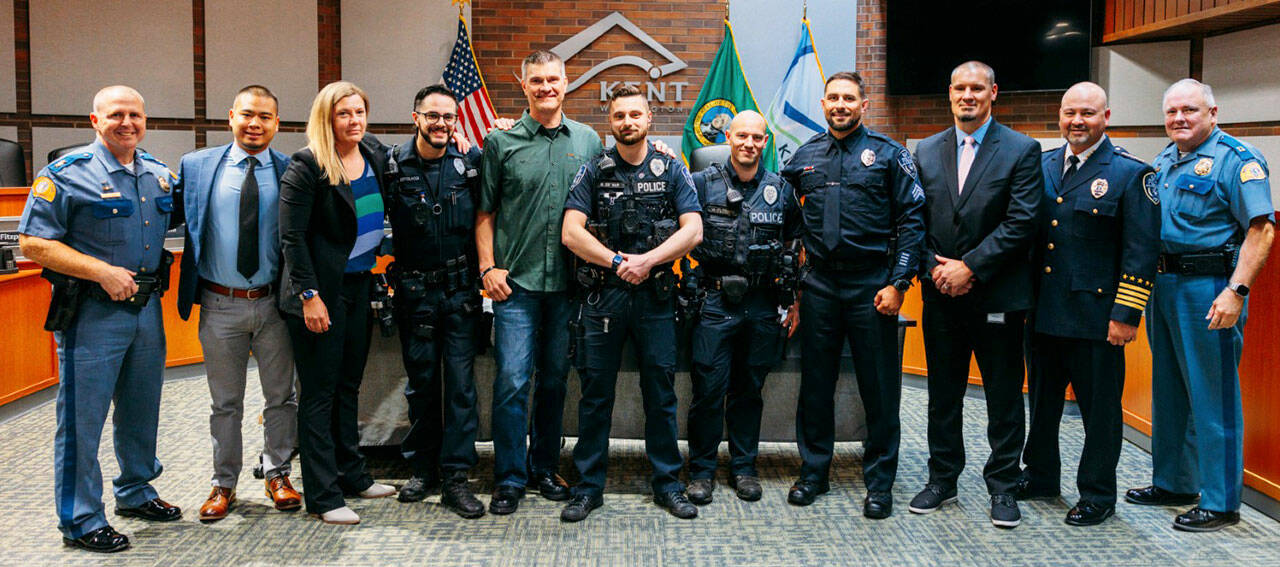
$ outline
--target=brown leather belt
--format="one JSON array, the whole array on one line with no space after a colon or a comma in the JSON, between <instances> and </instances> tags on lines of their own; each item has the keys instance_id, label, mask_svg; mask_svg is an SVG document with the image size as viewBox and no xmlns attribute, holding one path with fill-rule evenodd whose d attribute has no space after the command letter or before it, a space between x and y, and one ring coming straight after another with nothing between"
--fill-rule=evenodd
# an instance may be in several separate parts
<instances>
[{"instance_id":1,"label":"brown leather belt","mask_svg":"<svg viewBox=\"0 0 1280 567\"><path fill-rule=\"evenodd\" d=\"M259 299L270 295L273 292L272 285L268 285L255 288L245 289L239 289L226 287L206 280L202 280L202 287L205 289L221 295L239 298L252 299Z\"/></svg>"}]
</instances>

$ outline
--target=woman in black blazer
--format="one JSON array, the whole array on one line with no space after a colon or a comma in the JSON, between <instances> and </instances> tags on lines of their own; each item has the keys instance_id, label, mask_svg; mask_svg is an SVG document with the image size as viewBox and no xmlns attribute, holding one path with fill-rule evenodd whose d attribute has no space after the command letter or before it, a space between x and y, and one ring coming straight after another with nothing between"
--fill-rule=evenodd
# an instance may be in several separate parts
<instances>
[{"instance_id":1,"label":"woman in black blazer","mask_svg":"<svg viewBox=\"0 0 1280 567\"><path fill-rule=\"evenodd\" d=\"M344 503L344 493L373 498L395 495L394 487L373 482L360 452L357 420L358 394L371 338L370 295L373 281L370 273L383 232L383 206L380 183L387 158L380 145L364 140L368 102L366 94L352 83L339 81L323 87L314 100L306 130L309 146L295 153L280 183L280 229L284 262L281 303L292 340L300 384L298 416L300 451L306 509L328 524L357 524L360 518Z\"/></svg>"}]
</instances>

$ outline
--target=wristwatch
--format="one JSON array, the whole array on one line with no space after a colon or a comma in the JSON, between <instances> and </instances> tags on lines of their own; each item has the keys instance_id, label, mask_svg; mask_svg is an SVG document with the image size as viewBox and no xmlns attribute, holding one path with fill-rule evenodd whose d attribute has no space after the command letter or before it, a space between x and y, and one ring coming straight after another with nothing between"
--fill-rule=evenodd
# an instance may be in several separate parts
<instances>
[{"instance_id":1,"label":"wristwatch","mask_svg":"<svg viewBox=\"0 0 1280 567\"><path fill-rule=\"evenodd\" d=\"M1241 297L1247 297L1250 291L1250 288L1242 283L1229 283L1226 289L1229 289Z\"/></svg>"},{"instance_id":2,"label":"wristwatch","mask_svg":"<svg viewBox=\"0 0 1280 567\"><path fill-rule=\"evenodd\" d=\"M611 269L616 270L624 260L623 256L619 253L616 253L611 262Z\"/></svg>"},{"instance_id":3,"label":"wristwatch","mask_svg":"<svg viewBox=\"0 0 1280 567\"><path fill-rule=\"evenodd\" d=\"M905 293L909 290L912 284L910 279L897 279L892 282L892 286L900 292Z\"/></svg>"},{"instance_id":4,"label":"wristwatch","mask_svg":"<svg viewBox=\"0 0 1280 567\"><path fill-rule=\"evenodd\" d=\"M318 295L318 291L314 289L307 289L300 292L299 296L303 301L308 300Z\"/></svg>"}]
</instances>

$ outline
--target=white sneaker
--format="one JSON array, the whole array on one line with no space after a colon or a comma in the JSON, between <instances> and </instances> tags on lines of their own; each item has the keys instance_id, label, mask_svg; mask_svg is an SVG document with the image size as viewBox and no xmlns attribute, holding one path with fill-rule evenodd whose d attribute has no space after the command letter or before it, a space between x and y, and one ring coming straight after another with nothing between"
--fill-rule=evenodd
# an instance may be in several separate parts
<instances>
[{"instance_id":1,"label":"white sneaker","mask_svg":"<svg viewBox=\"0 0 1280 567\"><path fill-rule=\"evenodd\" d=\"M360 518L355 512L348 507L344 506L337 509L331 510L320 515L319 517L322 522L327 524L344 525L352 525L360 523Z\"/></svg>"},{"instance_id":2,"label":"white sneaker","mask_svg":"<svg viewBox=\"0 0 1280 567\"><path fill-rule=\"evenodd\" d=\"M389 485L374 483L368 488L358 493L358 497L367 499L388 497L396 494L396 490L395 487Z\"/></svg>"}]
</instances>

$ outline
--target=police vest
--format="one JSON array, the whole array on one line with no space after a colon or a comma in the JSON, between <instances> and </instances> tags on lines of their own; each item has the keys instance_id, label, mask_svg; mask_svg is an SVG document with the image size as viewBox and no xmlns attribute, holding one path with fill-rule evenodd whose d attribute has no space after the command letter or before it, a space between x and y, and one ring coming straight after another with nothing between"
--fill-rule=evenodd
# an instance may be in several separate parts
<instances>
[{"instance_id":1,"label":"police vest","mask_svg":"<svg viewBox=\"0 0 1280 567\"><path fill-rule=\"evenodd\" d=\"M405 269L433 269L444 266L448 260L470 255L473 249L475 206L473 200L473 190L478 185L479 172L464 156L450 149L433 170L426 168L410 142L407 148L402 145L391 152L385 174L389 217L393 231L393 247L397 262Z\"/></svg>"},{"instance_id":2,"label":"police vest","mask_svg":"<svg viewBox=\"0 0 1280 567\"><path fill-rule=\"evenodd\" d=\"M629 253L643 253L655 248L676 232L678 224L674 206L674 187L667 174L673 169L670 156L658 154L633 172L623 173L608 152L600 156L595 163L596 173L594 184L595 215L591 226L602 243L611 249Z\"/></svg>"},{"instance_id":3,"label":"police vest","mask_svg":"<svg viewBox=\"0 0 1280 567\"><path fill-rule=\"evenodd\" d=\"M735 174L719 163L712 165L705 179L706 203L704 207L704 240L691 254L704 268L708 275L729 275L772 276L777 263L776 259L783 249L784 202L781 193L782 179L776 174L766 170L756 188L744 196L735 189L729 176Z\"/></svg>"}]
</instances>

